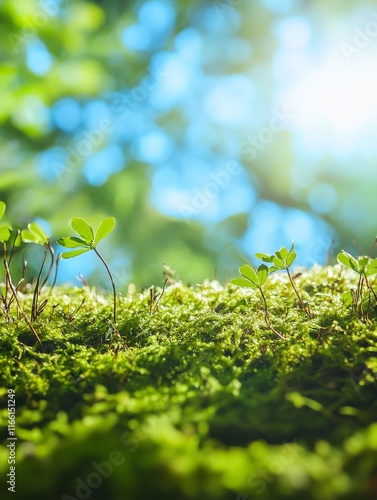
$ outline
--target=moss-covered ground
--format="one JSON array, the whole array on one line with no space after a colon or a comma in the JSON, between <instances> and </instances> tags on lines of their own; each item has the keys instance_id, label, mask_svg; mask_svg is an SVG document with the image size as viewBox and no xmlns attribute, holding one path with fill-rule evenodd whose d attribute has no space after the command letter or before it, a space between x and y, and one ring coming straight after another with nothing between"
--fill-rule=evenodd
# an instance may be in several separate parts
<instances>
[{"instance_id":1,"label":"moss-covered ground","mask_svg":"<svg viewBox=\"0 0 377 500\"><path fill-rule=\"evenodd\" d=\"M272 325L288 340L282 341L265 325L263 308L258 291L210 282L192 287L177 283L167 287L159 304L150 306L150 292L119 298L117 332L108 321L112 314L111 296L102 296L88 288L59 288L54 290L48 304L35 325L45 347L43 353L22 318L14 310L11 324L0 314L1 411L0 498L56 500L80 499L141 500L148 499L183 500L314 499L377 499L377 325L376 303L371 302L368 315L361 321L340 296L356 284L355 278L338 265L304 272L295 282L310 304L313 318L309 319L298 306L298 301L284 275L270 276L265 287ZM7 440L7 389L14 389L16 394L16 494L8 493L5 478L9 470ZM19 294L24 308L30 310L32 296Z\"/></svg>"}]
</instances>

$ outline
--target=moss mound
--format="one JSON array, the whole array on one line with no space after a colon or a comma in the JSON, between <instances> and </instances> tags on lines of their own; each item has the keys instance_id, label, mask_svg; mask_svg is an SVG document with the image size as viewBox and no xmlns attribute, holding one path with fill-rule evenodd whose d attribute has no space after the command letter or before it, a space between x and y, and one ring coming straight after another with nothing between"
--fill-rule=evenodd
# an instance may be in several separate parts
<instances>
[{"instance_id":1,"label":"moss mound","mask_svg":"<svg viewBox=\"0 0 377 500\"><path fill-rule=\"evenodd\" d=\"M191 288L179 283L168 286L159 303L151 304L150 292L120 298L117 331L109 324L112 308L111 297L105 297L88 288L54 290L46 307L35 326L45 346L43 354L22 318L8 324L3 314L0 318L1 410L0 488L2 497L29 499L147 499L183 500L314 499L371 499L377 497L377 404L376 400L377 352L376 308L373 300L363 321L351 312L341 295L355 287L354 278L338 265L305 272L295 281L310 304L313 318L309 319L299 307L295 295L283 275L272 276L266 284L266 294L270 309L270 322L288 339L284 342L266 327L261 299L257 292L209 282ZM16 394L17 421L16 496L8 492L4 478L9 471L7 440L7 389L14 389ZM31 296L20 297L26 310L30 310Z\"/></svg>"}]
</instances>

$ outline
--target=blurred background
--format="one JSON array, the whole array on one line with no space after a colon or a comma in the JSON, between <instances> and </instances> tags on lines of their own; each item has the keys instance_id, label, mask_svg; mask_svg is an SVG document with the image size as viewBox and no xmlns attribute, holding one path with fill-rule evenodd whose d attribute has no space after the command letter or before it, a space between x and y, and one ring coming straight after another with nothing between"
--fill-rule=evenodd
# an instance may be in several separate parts
<instances>
[{"instance_id":1,"label":"blurred background","mask_svg":"<svg viewBox=\"0 0 377 500\"><path fill-rule=\"evenodd\" d=\"M194 284L210 277L225 282L236 275L239 264L252 260L255 251L272 252L294 240L302 267L325 263L327 250L334 238L333 257L342 248L358 253L368 253L376 235L377 131L377 7L374 2L302 0L200 0L97 1L53 0L4 0L0 2L0 90L0 199L7 203L6 219L18 228L35 219L55 238L71 234L69 219L80 215L96 226L108 214L117 217L116 231L100 245L122 292L131 281L139 287L162 283L162 262L172 267L184 281ZM109 287L107 277L95 255L88 254L62 263L59 282L73 282L81 272L89 283ZM28 248L26 258L32 262L35 250Z\"/></svg>"}]
</instances>

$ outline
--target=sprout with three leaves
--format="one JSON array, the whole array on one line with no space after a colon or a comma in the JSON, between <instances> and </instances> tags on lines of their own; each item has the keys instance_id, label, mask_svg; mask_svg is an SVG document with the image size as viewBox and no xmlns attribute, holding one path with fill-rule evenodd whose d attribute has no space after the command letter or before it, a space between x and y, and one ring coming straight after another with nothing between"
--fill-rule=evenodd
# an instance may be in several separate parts
<instances>
[{"instance_id":1,"label":"sprout with three leaves","mask_svg":"<svg viewBox=\"0 0 377 500\"><path fill-rule=\"evenodd\" d=\"M86 253L92 249L103 263L110 278L113 290L113 296L114 308L113 313L114 325L116 322L116 290L114 280L109 268L106 262L98 251L97 248L98 243L114 230L116 222L115 217L108 217L103 220L95 232L87 221L79 216L70 221L71 228L77 233L79 237L63 237L58 239L57 242L61 245L67 248L75 249L61 254L61 257L65 259L71 258Z\"/></svg>"},{"instance_id":2,"label":"sprout with three leaves","mask_svg":"<svg viewBox=\"0 0 377 500\"><path fill-rule=\"evenodd\" d=\"M368 278L377 274L377 258L373 259L367 256L361 256L357 259L350 254L342 250L342 252L338 254L337 258L338 262L344 265L358 274L359 278L356 293L352 295L353 301L352 306L356 313L360 308L363 315L361 307L362 301L362 294L364 283L365 282L368 288L373 294L377 302L376 293L370 284Z\"/></svg>"},{"instance_id":3,"label":"sprout with three leaves","mask_svg":"<svg viewBox=\"0 0 377 500\"><path fill-rule=\"evenodd\" d=\"M289 279L295 293L299 300L301 306L310 320L311 314L309 308L305 304L295 285L295 284L289 269L292 264L295 260L298 254L295 251L294 245L293 241L290 250L283 246L273 255L262 253L256 253L255 256L260 260L273 264L268 271L270 273L279 270L286 270Z\"/></svg>"},{"instance_id":4,"label":"sprout with three leaves","mask_svg":"<svg viewBox=\"0 0 377 500\"><path fill-rule=\"evenodd\" d=\"M265 320L267 325L271 331L284 340L287 340L282 335L273 328L269 321L268 308L266 298L264 293L262 287L267 277L268 273L268 267L263 264L258 267L257 271L248 265L242 265L239 269L240 274L244 277L231 280L231 283L235 285L249 288L258 289L260 293L264 303L265 315Z\"/></svg>"}]
</instances>

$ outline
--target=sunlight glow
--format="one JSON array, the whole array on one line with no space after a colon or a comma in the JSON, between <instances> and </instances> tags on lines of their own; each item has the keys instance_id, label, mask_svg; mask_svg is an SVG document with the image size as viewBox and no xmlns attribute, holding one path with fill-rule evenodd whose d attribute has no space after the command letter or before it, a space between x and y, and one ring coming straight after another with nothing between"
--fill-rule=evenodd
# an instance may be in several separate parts
<instances>
[{"instance_id":1,"label":"sunlight glow","mask_svg":"<svg viewBox=\"0 0 377 500\"><path fill-rule=\"evenodd\" d=\"M348 152L362 149L365 143L371 139L371 134L377 122L377 95L376 91L377 69L371 57L364 57L349 64L333 54L321 62L313 62L301 76L290 83L282 94L282 100L296 115L296 119L292 123L292 129L302 136L306 146L313 149L322 148L331 152L342 151L345 147Z\"/></svg>"}]
</instances>

